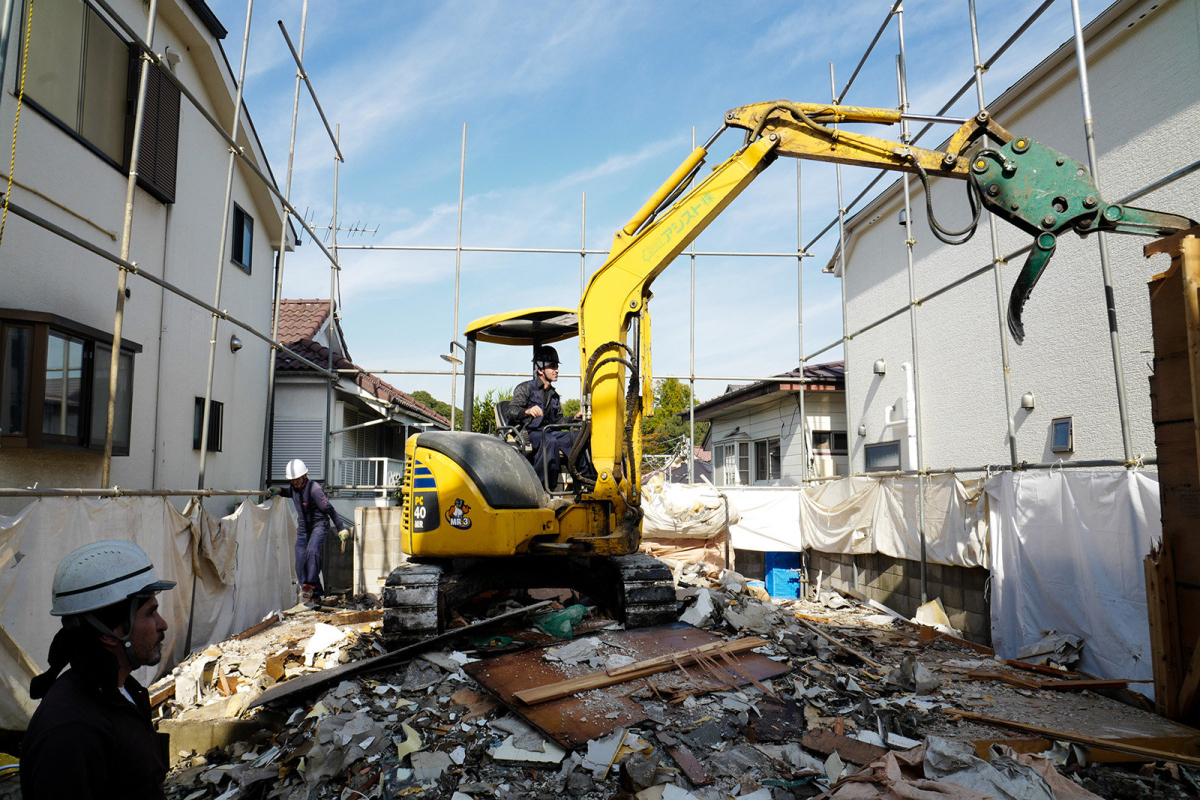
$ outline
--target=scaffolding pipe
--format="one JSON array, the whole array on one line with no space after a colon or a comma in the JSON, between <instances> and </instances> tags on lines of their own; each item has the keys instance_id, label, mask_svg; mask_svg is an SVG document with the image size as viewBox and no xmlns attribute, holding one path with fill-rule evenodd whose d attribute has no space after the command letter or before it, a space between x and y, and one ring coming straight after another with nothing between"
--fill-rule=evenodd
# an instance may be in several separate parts
<instances>
[{"instance_id":1,"label":"scaffolding pipe","mask_svg":"<svg viewBox=\"0 0 1200 800\"><path fill-rule=\"evenodd\" d=\"M106 428L102 462L101 486L106 489L110 483L115 430L116 398L119 382L119 372L128 271L119 270L111 352L109 365L108 396L106 406ZM143 130L146 96L150 68L147 58L138 58L140 69L126 190L121 245L121 259L129 260L130 254L134 206L139 163L140 147ZM153 44L157 18L158 0L149 0L146 41Z\"/></svg>"},{"instance_id":2,"label":"scaffolding pipe","mask_svg":"<svg viewBox=\"0 0 1200 800\"><path fill-rule=\"evenodd\" d=\"M345 250L431 252L459 252L534 254L588 255L599 255L606 256L610 254L610 250L545 248L527 248L476 246L397 245L344 245L340 249ZM796 252L706 251L697 251L696 256L795 258Z\"/></svg>"},{"instance_id":3,"label":"scaffolding pipe","mask_svg":"<svg viewBox=\"0 0 1200 800\"><path fill-rule=\"evenodd\" d=\"M689 247L690 286L689 299L689 427L687 459L689 484L695 484L695 417L696 395L695 364L695 309L696 287L696 248L694 238ZM695 126L691 126L691 143L693 152L696 146L695 135Z\"/></svg>"},{"instance_id":4,"label":"scaffolding pipe","mask_svg":"<svg viewBox=\"0 0 1200 800\"><path fill-rule=\"evenodd\" d=\"M267 490L226 490L208 489L186 490L155 489L149 490L128 490L115 487L98 489L84 488L22 489L4 487L0 489L0 497L155 497L159 496L166 497L175 496L194 497L237 496L260 496L266 494Z\"/></svg>"},{"instance_id":5,"label":"scaffolding pipe","mask_svg":"<svg viewBox=\"0 0 1200 800\"><path fill-rule=\"evenodd\" d=\"M337 330L337 318L334 299L337 288L338 272L340 268L337 258L337 240L340 167L340 152L334 157L333 196L331 226L331 239L333 258L330 265L330 281L329 312L327 326L328 352L328 369L333 373L334 348L335 334ZM336 380L331 380L326 387L326 425L327 429L325 455L323 459L323 475L327 478L333 474L333 397ZM337 128L335 139L340 139L340 123Z\"/></svg>"},{"instance_id":6,"label":"scaffolding pipe","mask_svg":"<svg viewBox=\"0 0 1200 800\"><path fill-rule=\"evenodd\" d=\"M455 273L453 319L453 328L451 342L457 342L462 248L462 232L464 197L465 159L467 125L464 121L462 129L459 191L457 223ZM451 404L450 429L454 431L456 414L457 396L457 363L452 362L451 377ZM452 343L450 352L454 352Z\"/></svg>"},{"instance_id":7,"label":"scaffolding pipe","mask_svg":"<svg viewBox=\"0 0 1200 800\"><path fill-rule=\"evenodd\" d=\"M3 10L3 16L0 20L0 95L4 94L7 60L12 24L15 8L14 0L5 0Z\"/></svg>"},{"instance_id":8,"label":"scaffolding pipe","mask_svg":"<svg viewBox=\"0 0 1200 800\"><path fill-rule=\"evenodd\" d=\"M806 360L804 356L803 317L803 258L799 253L802 249L802 228L801 205L802 192L801 173L801 159L796 159L796 204L797 246L798 254L796 259L797 271L797 326L799 369L799 378L803 381L806 376ZM799 426L801 449L801 465L800 477L803 482L808 476L808 464L812 448L807 431L806 392L802 389L798 394ZM831 86L833 79L831 64ZM843 382L845 379L845 373L843 369Z\"/></svg>"},{"instance_id":9,"label":"scaffolding pipe","mask_svg":"<svg viewBox=\"0 0 1200 800\"><path fill-rule=\"evenodd\" d=\"M1011 463L1015 465L1018 459L1012 399L1011 374L1011 366L1006 323L1006 314L1004 290L1001 272L1000 248L995 216L989 213L988 218L998 325L1005 407L1006 431ZM978 32L975 0L968 0L969 14L978 109L981 113L986 107L983 85L983 65L980 61Z\"/></svg>"},{"instance_id":10,"label":"scaffolding pipe","mask_svg":"<svg viewBox=\"0 0 1200 800\"><path fill-rule=\"evenodd\" d=\"M850 88L885 30L891 18L902 5L902 0L896 0L868 46L840 95L836 93L836 85L832 87L834 93L833 100L833 105L840 105L843 101Z\"/></svg>"},{"instance_id":11,"label":"scaffolding pipe","mask_svg":"<svg viewBox=\"0 0 1200 800\"><path fill-rule=\"evenodd\" d=\"M1126 462L1131 460L1133 449L1131 439L1127 396L1125 384L1120 341L1106 232L1101 230L1097 234L1105 296L1122 440ZM1079 85L1081 94L1089 169L1096 188L1102 192L1096 150L1087 66L1080 12L1078 0L1071 0L1071 7Z\"/></svg>"},{"instance_id":12,"label":"scaffolding pipe","mask_svg":"<svg viewBox=\"0 0 1200 800\"><path fill-rule=\"evenodd\" d=\"M225 320L276 348L285 349L283 345L244 322L222 310L194 296L174 285L149 273L142 272L136 263L128 261L108 252L84 239L10 201L8 207L11 212L42 228L46 229L112 263L122 270L127 270L161 287ZM317 370L322 374L330 375L326 369L289 350L289 355Z\"/></svg>"},{"instance_id":13,"label":"scaffolding pipe","mask_svg":"<svg viewBox=\"0 0 1200 800\"><path fill-rule=\"evenodd\" d=\"M297 63L297 71L292 110L287 167L285 179L284 198L289 201L294 169L295 148L302 67L302 60L306 37L308 0L304 0L302 6L300 39L298 52L293 50ZM273 348L269 351L268 364L268 379L265 432L263 474L263 486L270 482L273 453L274 408L275 400L275 370L276 354ZM281 240L277 255L273 296L271 338L277 341L281 309L283 280L287 246L288 213L285 208L280 214Z\"/></svg>"},{"instance_id":14,"label":"scaffolding pipe","mask_svg":"<svg viewBox=\"0 0 1200 800\"><path fill-rule=\"evenodd\" d=\"M202 489L206 478L207 454L212 391L215 371L218 320L218 314L213 314L210 330L209 353L200 437L200 449L197 488ZM231 149L228 162L221 228L221 241L219 247L213 306L219 307L226 250L228 244L234 173L236 162L236 149ZM254 0L247 0L247 6L239 73L237 82L232 129L236 132L239 128L252 13ZM190 644L191 623L189 623L188 639Z\"/></svg>"},{"instance_id":15,"label":"scaffolding pipe","mask_svg":"<svg viewBox=\"0 0 1200 800\"><path fill-rule=\"evenodd\" d=\"M839 344L848 343L852 337L848 336L847 327L848 322L846 258L845 215L842 176L842 165L839 163L835 165L838 212L837 220L839 239L838 253L840 265L840 296L842 316L842 337ZM853 465L853 449L849 445L849 434L855 430L853 414L850 402L850 364L848 348L843 347L843 370L844 396L847 400L846 405L848 462ZM834 72L834 63L829 63L831 94L836 87ZM897 2L893 9L901 4Z\"/></svg>"},{"instance_id":16,"label":"scaffolding pipe","mask_svg":"<svg viewBox=\"0 0 1200 800\"><path fill-rule=\"evenodd\" d=\"M913 407L906 410L906 426L910 441L915 438L916 450L915 459L918 471L924 468L923 449L923 435L921 421L921 391L919 345L916 298L917 294L913 252L916 242L912 234L912 216L909 187L910 183L909 173L905 172L902 177L905 216L906 260L910 302L909 313L910 343L912 358ZM920 570L921 604L928 602L926 520L924 476L918 473L918 531L920 546ZM904 10L902 4L897 14L899 51L896 60L899 109L902 113L908 110L904 24ZM901 119L901 143L906 148L912 143L907 121Z\"/></svg>"},{"instance_id":17,"label":"scaffolding pipe","mask_svg":"<svg viewBox=\"0 0 1200 800\"><path fill-rule=\"evenodd\" d=\"M300 53L293 44L282 20L277 20L280 30L297 66L297 76L298 80L302 79L308 89L316 109L327 131L336 154L337 160L344 163L345 159L339 147L340 127L337 135L332 129L320 103L315 90L303 65L302 60L303 41L304 33L303 28L307 5L306 1L302 18L302 28Z\"/></svg>"}]
</instances>

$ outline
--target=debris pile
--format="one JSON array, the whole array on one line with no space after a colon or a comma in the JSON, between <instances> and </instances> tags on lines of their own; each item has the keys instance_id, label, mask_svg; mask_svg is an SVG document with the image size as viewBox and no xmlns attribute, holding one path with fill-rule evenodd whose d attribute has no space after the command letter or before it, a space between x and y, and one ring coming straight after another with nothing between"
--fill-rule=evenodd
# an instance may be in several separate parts
<instances>
[{"instance_id":1,"label":"debris pile","mask_svg":"<svg viewBox=\"0 0 1200 800\"><path fill-rule=\"evenodd\" d=\"M542 616L513 617L482 632L475 626L433 649L383 656L377 622L318 610L293 610L267 629L198 654L176 671L174 698L163 704L166 717L213 717L214 709L254 724L241 740L208 749L176 747L167 792L172 800L444 797L458 800L489 798L756 798L1009 797L1081 800L1094 797L1193 797L1200 761L1194 754L1194 732L1097 693L1129 691L1052 667L996 660L985 648L824 591L811 600L775 602L739 574L690 564L675 570L683 612L679 623L625 631L599 609L566 594ZM1122 757L1139 759L1132 769L1094 762ZM340 676L310 691L299 688L322 675ZM277 682L271 702L255 705L254 697ZM492 606L519 605L513 597L494 597ZM1155 741L1137 754L1136 738ZM278 695L292 681L298 690Z\"/></svg>"}]
</instances>

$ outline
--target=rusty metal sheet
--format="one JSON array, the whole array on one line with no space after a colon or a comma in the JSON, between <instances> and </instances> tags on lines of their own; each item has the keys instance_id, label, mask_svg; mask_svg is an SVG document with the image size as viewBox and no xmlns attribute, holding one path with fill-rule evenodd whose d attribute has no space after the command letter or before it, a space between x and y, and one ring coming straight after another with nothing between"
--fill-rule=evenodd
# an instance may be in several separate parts
<instances>
[{"instance_id":1,"label":"rusty metal sheet","mask_svg":"<svg viewBox=\"0 0 1200 800\"><path fill-rule=\"evenodd\" d=\"M647 717L639 702L628 696L645 686L646 681L665 677L676 683L682 676L676 671L627 682L530 707L515 698L515 693L597 671L594 667L565 665L544 660L544 649L535 649L471 663L464 667L465 671L496 695L500 700L561 745L572 749L593 739L605 736L620 727L627 727L644 721ZM616 648L639 661L720 641L721 637L680 622L625 631L607 631L588 638L601 647ZM744 673L760 682L790 671L788 665L748 652L730 657ZM728 674L730 685L742 685L750 682L742 675ZM689 666L688 673L698 678L701 670Z\"/></svg>"}]
</instances>

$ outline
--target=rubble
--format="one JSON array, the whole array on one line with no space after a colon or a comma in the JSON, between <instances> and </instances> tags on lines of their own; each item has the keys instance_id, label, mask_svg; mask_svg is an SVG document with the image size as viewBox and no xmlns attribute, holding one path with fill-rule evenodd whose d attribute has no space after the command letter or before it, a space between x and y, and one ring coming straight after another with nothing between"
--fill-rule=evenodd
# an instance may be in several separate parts
<instances>
[{"instance_id":1,"label":"rubble","mask_svg":"<svg viewBox=\"0 0 1200 800\"><path fill-rule=\"evenodd\" d=\"M680 623L625 632L587 599L565 594L547 617L514 618L486 634L442 635L427 652L403 653L364 674L347 669L386 653L378 621L351 611L293 609L257 633L211 647L174 670L174 695L158 706L164 720L251 721L249 737L200 749L173 742L175 763L166 786L170 800L401 798L413 795L475 800L521 798L724 798L1017 797L1032 800L1083 800L1095 797L1195 797L1200 771L1188 761L1196 733L1094 692L1085 679L1070 671L997 660L983 648L826 591L811 599L771 602L741 575L700 565L680 565L674 574L686 604ZM613 683L531 706L521 702L516 692L606 674ZM1094 742L1119 738L1155 742L1132 768L1088 761L1106 756ZM675 653L757 637L753 650L674 663ZM251 706L266 688L335 675L315 688ZM1005 720L1056 730L1065 740L1090 737L1091 747L1054 743L1056 736L1013 733L998 725ZM521 598L496 596L481 605L479 616L520 607ZM657 658L672 662L665 671L642 675L638 665ZM1042 684L1079 683L1083 691L1059 692Z\"/></svg>"}]
</instances>

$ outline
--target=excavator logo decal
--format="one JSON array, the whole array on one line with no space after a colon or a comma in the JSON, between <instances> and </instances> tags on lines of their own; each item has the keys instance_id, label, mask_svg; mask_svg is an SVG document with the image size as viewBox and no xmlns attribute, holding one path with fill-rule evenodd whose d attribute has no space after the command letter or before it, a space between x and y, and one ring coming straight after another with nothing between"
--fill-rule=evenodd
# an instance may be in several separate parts
<instances>
[{"instance_id":1,"label":"excavator logo decal","mask_svg":"<svg viewBox=\"0 0 1200 800\"><path fill-rule=\"evenodd\" d=\"M647 244L642 253L643 261L651 261L660 249L667 246L676 238L683 235L700 217L699 213L704 207L709 206L715 201L711 194L707 193L698 198L700 202L684 210L678 221L672 224L665 225L655 240Z\"/></svg>"},{"instance_id":2,"label":"excavator logo decal","mask_svg":"<svg viewBox=\"0 0 1200 800\"><path fill-rule=\"evenodd\" d=\"M446 512L446 521L453 527L462 530L470 529L472 523L468 516L470 510L470 506L466 505L462 498L456 498L454 506Z\"/></svg>"},{"instance_id":3,"label":"excavator logo decal","mask_svg":"<svg viewBox=\"0 0 1200 800\"><path fill-rule=\"evenodd\" d=\"M415 465L413 479L412 528L414 532L425 533L437 529L440 523L438 495L436 489L436 480L429 467L417 461Z\"/></svg>"}]
</instances>

